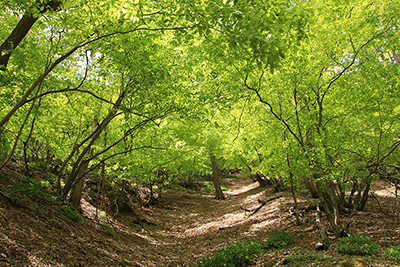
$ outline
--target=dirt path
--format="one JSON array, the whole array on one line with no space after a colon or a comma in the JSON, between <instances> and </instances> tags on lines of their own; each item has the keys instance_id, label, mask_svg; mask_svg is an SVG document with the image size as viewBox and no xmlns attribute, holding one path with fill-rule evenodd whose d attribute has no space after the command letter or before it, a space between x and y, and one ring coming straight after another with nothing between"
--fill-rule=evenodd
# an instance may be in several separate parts
<instances>
[{"instance_id":1,"label":"dirt path","mask_svg":"<svg viewBox=\"0 0 400 267\"><path fill-rule=\"evenodd\" d=\"M302 226L296 226L294 217L291 212L292 200L289 192L274 193L272 188L258 188L256 183L244 178L235 179L229 178L222 179L222 184L229 189L225 192L228 199L221 201L214 200L213 196L202 191L191 193L175 190L166 191L158 204L143 209L139 212L147 220L138 224L131 214L122 214L113 220L96 216L96 209L87 202L83 202L84 222L78 223L72 221L59 212L59 204L48 202L38 202L23 200L19 206L13 206L4 194L10 191L9 186L22 177L16 169L0 170L0 240L0 266L145 266L196 266L196 259L206 256L212 256L214 252L229 242L252 240L265 240L273 230L285 230L294 236L292 243L287 249L281 250L271 249L256 261L253 266L273 266L289 255L313 255L317 257L328 257L329 261L347 258L336 252L335 239L327 252L316 252L314 246L319 240L318 230L315 224L314 211L307 208L316 204L317 200L309 198L307 193L299 193L299 204L302 211ZM374 188L379 204L374 198L369 200L365 211L357 213L352 224L353 233L367 235L380 245L380 258L389 246L397 245L400 234L400 224L397 216L387 216L394 207L393 189L379 182ZM269 202L248 219L243 220L249 213L240 208L253 209L258 205L259 200ZM381 267L394 265L385 265L384 260L376 261L372 258L366 258L368 266ZM302 266L322 266L327 262L311 263ZM326 220L322 218L327 229Z\"/></svg>"},{"instance_id":2,"label":"dirt path","mask_svg":"<svg viewBox=\"0 0 400 267\"><path fill-rule=\"evenodd\" d=\"M277 228L282 218L276 201L272 201L249 219L243 220L247 213L240 206L250 209L258 205L258 200L268 200L269 189L261 189L249 179L241 178L237 179L225 178L221 182L228 188L226 192L227 200L216 201L213 196L199 191L192 194L178 190L169 190L156 205L145 208L140 213L148 220L140 224L134 223L132 214L122 214L114 219L108 219L104 216L98 217L98 211L86 201L82 203L84 223L75 223L59 213L59 204L36 202L28 199L21 202L19 206L12 205L7 197L0 196L0 266L194 266L197 259L206 255L211 255L214 251L230 242L266 238L266 234L272 227ZM18 165L0 171L0 191L6 193L11 190L8 186L21 179Z\"/></svg>"},{"instance_id":3,"label":"dirt path","mask_svg":"<svg viewBox=\"0 0 400 267\"><path fill-rule=\"evenodd\" d=\"M165 194L160 204L147 210L154 220L154 225L148 225L144 227L149 235L159 242L159 253L165 257L164 266L195 266L196 259L207 255L230 242L258 239L262 240L267 237L266 233L285 223L286 216L282 214L277 206L280 201L287 201L288 194L280 193L281 200L277 199L277 195L269 195L272 189L259 188L257 184L248 179L241 178L236 181L224 179L225 186L229 189L226 193L227 199L222 201L215 200L212 195L191 194L179 191L173 191ZM259 200L265 201L274 197L274 199L249 218L244 220L248 213L240 208L253 209L259 204Z\"/></svg>"}]
</instances>

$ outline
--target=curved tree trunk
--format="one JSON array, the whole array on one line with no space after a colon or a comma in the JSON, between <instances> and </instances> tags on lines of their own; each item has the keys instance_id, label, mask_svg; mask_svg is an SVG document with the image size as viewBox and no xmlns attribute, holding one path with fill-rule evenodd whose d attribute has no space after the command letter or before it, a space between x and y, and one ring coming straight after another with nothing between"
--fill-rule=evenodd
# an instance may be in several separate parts
<instances>
[{"instance_id":1,"label":"curved tree trunk","mask_svg":"<svg viewBox=\"0 0 400 267\"><path fill-rule=\"evenodd\" d=\"M79 166L79 170L77 175L77 179L75 183L73 184L70 195L69 200L73 205L75 209L81 212L80 200L81 200L83 185L85 184L83 183L84 175L86 172L89 164L89 160L83 160Z\"/></svg>"},{"instance_id":2,"label":"curved tree trunk","mask_svg":"<svg viewBox=\"0 0 400 267\"><path fill-rule=\"evenodd\" d=\"M335 193L334 184L330 181L324 181L318 184L319 198L330 225L332 228L333 233L335 237L340 237L344 234L344 229L341 223L341 217L339 205L339 201Z\"/></svg>"},{"instance_id":3,"label":"curved tree trunk","mask_svg":"<svg viewBox=\"0 0 400 267\"><path fill-rule=\"evenodd\" d=\"M265 187L270 184L270 181L266 179L263 178L261 173L251 174L252 170L252 169L247 163L244 159L243 157L239 156L240 160L245 164L250 173L250 178L252 178L254 182L255 179L259 184L260 187Z\"/></svg>"},{"instance_id":4,"label":"curved tree trunk","mask_svg":"<svg viewBox=\"0 0 400 267\"><path fill-rule=\"evenodd\" d=\"M73 167L65 185L63 189L62 196L64 198L66 198L71 189L74 184L76 184L78 179L79 179L78 174L81 168L81 166L84 161L84 157L90 154L92 149L92 146L97 139L98 139L100 135L106 128L110 122L115 116L120 106L122 101L125 97L126 91L122 91L113 107L108 114L99 125L96 117L93 122L93 131L89 138L84 141L86 142L90 139L89 143L83 150L78 157ZM68 157L70 158L74 155L72 154ZM62 165L65 166L66 162Z\"/></svg>"}]
</instances>

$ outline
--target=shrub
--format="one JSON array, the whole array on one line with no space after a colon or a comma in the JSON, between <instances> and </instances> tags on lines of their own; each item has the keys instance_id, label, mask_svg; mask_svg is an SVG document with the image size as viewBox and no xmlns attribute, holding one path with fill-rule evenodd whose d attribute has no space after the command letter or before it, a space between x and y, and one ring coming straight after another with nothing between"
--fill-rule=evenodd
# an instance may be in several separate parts
<instances>
[{"instance_id":1,"label":"shrub","mask_svg":"<svg viewBox=\"0 0 400 267\"><path fill-rule=\"evenodd\" d=\"M172 187L177 190L183 191L187 191L185 190L187 189L177 184L173 184Z\"/></svg>"},{"instance_id":2,"label":"shrub","mask_svg":"<svg viewBox=\"0 0 400 267\"><path fill-rule=\"evenodd\" d=\"M116 228L110 224L106 224L108 225L101 225L101 226L104 230L106 234L106 235L113 236L116 234Z\"/></svg>"},{"instance_id":3,"label":"shrub","mask_svg":"<svg viewBox=\"0 0 400 267\"><path fill-rule=\"evenodd\" d=\"M293 236L287 233L283 230L279 230L271 233L268 238L267 244L272 247L279 248L283 248L287 246L292 240Z\"/></svg>"},{"instance_id":4,"label":"shrub","mask_svg":"<svg viewBox=\"0 0 400 267\"><path fill-rule=\"evenodd\" d=\"M49 190L51 186L49 182L30 178L31 177L26 177L25 179L21 180L10 186L11 191L8 195L12 199L13 204L17 205L22 199L27 199L29 198L36 201L45 201L49 199Z\"/></svg>"},{"instance_id":5,"label":"shrub","mask_svg":"<svg viewBox=\"0 0 400 267\"><path fill-rule=\"evenodd\" d=\"M225 247L216 252L213 258L208 257L204 257L197 260L198 266L201 267L238 267L247 265L254 257L258 255L263 253L263 249L267 247L266 242L254 241L248 241L240 243L236 242L231 244L230 243Z\"/></svg>"},{"instance_id":6,"label":"shrub","mask_svg":"<svg viewBox=\"0 0 400 267\"><path fill-rule=\"evenodd\" d=\"M392 246L390 247L386 250L386 254L387 254L391 257L397 262L400 263L400 245L396 246Z\"/></svg>"},{"instance_id":7,"label":"shrub","mask_svg":"<svg viewBox=\"0 0 400 267\"><path fill-rule=\"evenodd\" d=\"M79 223L83 221L83 216L75 209L69 205L64 205L59 208L58 209L59 212L64 215L68 218L75 222Z\"/></svg>"},{"instance_id":8,"label":"shrub","mask_svg":"<svg viewBox=\"0 0 400 267\"><path fill-rule=\"evenodd\" d=\"M377 254L379 245L372 241L369 237L365 236L356 235L352 235L348 237L339 238L339 241L337 245L337 251L344 254L351 255L361 255L359 256Z\"/></svg>"},{"instance_id":9,"label":"shrub","mask_svg":"<svg viewBox=\"0 0 400 267\"><path fill-rule=\"evenodd\" d=\"M211 182L199 181L200 185L205 188L206 191L208 192L212 192L214 189L214 187L212 183Z\"/></svg>"}]
</instances>

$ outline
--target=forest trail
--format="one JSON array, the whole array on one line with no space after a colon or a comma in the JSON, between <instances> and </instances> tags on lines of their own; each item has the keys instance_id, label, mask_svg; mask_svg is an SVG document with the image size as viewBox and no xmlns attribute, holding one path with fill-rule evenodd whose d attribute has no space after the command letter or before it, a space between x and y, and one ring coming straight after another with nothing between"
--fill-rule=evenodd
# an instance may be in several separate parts
<instances>
[{"instance_id":1,"label":"forest trail","mask_svg":"<svg viewBox=\"0 0 400 267\"><path fill-rule=\"evenodd\" d=\"M156 215L157 221L155 225L149 226L148 231L156 239L161 241L165 244L164 248L168 251L173 252L171 256L176 255L173 260L189 266L193 266L197 259L210 254L209 252L222 247L229 243L246 240L267 238L262 233L270 231L272 226L277 227L276 222L286 216L280 216L280 211L277 205L277 200L273 201L264 207L259 211L248 219L244 220L248 213L239 207L243 207L251 210L258 206L258 200L268 200L268 190L264 188L258 188L258 183L254 183L248 179L242 178L234 183L225 180L225 186L229 189L225 193L227 199L218 201L212 195L189 194L173 192L164 196L167 203L161 204L162 209L158 210ZM169 211L172 206L173 210Z\"/></svg>"},{"instance_id":2,"label":"forest trail","mask_svg":"<svg viewBox=\"0 0 400 267\"><path fill-rule=\"evenodd\" d=\"M281 250L273 249L257 259L252 266L274 266L290 254L310 252L315 253L314 246L319 240L318 230L314 222L314 211L308 208L316 205L316 200L309 198L307 193L299 193L299 203L302 215L303 225L297 227L291 209L293 201L289 192L273 192L273 188L259 188L257 184L248 178L221 178L222 184L229 190L225 191L226 200L215 200L211 192L199 191L191 192L173 189L167 190L157 204L141 209L140 213L145 220L140 223L134 222L132 214L124 213L113 219L108 219L104 216L96 216L96 209L86 201L82 203L84 219L81 223L73 222L59 212L59 206L53 203L23 200L19 206L12 205L8 199L0 194L0 266L180 266L196 266L196 260L205 256L212 256L214 252L230 243L251 240L266 240L271 232L277 230L285 230L294 236L292 244L287 249ZM354 233L366 233L381 245L382 254L388 246L398 245L399 223L397 218L390 218L380 212L375 200L371 199L366 211L358 213L353 224ZM22 177L17 167L0 170L0 192L5 193L10 191L9 186ZM393 206L393 200L384 195L391 191L383 186L376 190L381 205L386 211ZM249 218L245 219L248 214L243 208L251 210L259 205L259 200L268 202L260 210ZM338 257L333 243L330 250L322 253L333 258ZM386 266L383 264L371 264L367 266ZM324 266L312 264L306 266Z\"/></svg>"},{"instance_id":3,"label":"forest trail","mask_svg":"<svg viewBox=\"0 0 400 267\"><path fill-rule=\"evenodd\" d=\"M210 256L211 252L236 241L253 240L258 239L262 240L267 237L266 233L285 221L277 205L278 199L270 202L248 219L244 220L249 213L240 208L242 207L251 210L258 206L260 200L266 200L275 194L268 195L273 189L259 188L258 184L249 179L240 177L237 179L225 178L221 181L227 189L225 200L216 200L213 195L202 192L189 193L181 190L172 190L165 193L157 205L143 208L143 213L149 223L143 223L140 230L145 238L148 238L149 243L153 243L154 247L148 249L157 251L151 255L158 255L157 260L148 258L142 263L136 262L136 264L146 266L195 266L196 259L206 256ZM129 224L126 220L122 220L121 228ZM280 193L283 201L287 201L284 193Z\"/></svg>"},{"instance_id":4,"label":"forest trail","mask_svg":"<svg viewBox=\"0 0 400 267\"><path fill-rule=\"evenodd\" d=\"M247 220L243 220L248 213L240 208L253 209L258 205L258 200L267 200L273 189L259 188L257 183L239 176L239 178L224 178L220 181L228 189L225 193L226 200L215 200L211 192L200 191L190 192L173 189L167 190L157 204L141 208L140 215L146 220L139 224L133 221L133 216L128 213L122 214L113 219L100 216L98 211L86 201L82 201L84 223L76 223L60 214L58 206L52 203L24 200L17 206L12 205L6 197L0 197L0 266L161 266L196 266L196 259L203 257L224 246L228 243L253 239L265 239L267 232L285 222L285 218L277 206L278 201L272 201ZM14 165L10 168L6 168L0 172L0 190L4 193L10 192L9 186L21 179L23 170L21 166Z\"/></svg>"}]
</instances>

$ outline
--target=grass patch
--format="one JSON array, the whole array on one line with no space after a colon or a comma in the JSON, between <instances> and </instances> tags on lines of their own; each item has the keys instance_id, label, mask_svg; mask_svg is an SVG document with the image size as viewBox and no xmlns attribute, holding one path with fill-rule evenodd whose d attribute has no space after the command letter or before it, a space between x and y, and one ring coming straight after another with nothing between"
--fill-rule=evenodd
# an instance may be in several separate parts
<instances>
[{"instance_id":1,"label":"grass patch","mask_svg":"<svg viewBox=\"0 0 400 267\"><path fill-rule=\"evenodd\" d=\"M255 241L246 241L248 242L237 243L239 242L232 243L221 249L217 252L215 254L212 258L208 257L204 257L197 260L198 266L199 267L239 267L248 265L256 256L262 254L267 245L265 242Z\"/></svg>"}]
</instances>

